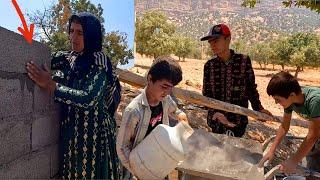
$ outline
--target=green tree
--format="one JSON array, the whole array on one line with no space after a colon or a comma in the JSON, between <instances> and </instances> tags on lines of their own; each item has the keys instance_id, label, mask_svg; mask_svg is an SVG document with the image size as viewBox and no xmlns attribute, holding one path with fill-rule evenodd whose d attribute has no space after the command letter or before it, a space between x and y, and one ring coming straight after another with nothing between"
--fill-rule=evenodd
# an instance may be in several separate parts
<instances>
[{"instance_id":1,"label":"green tree","mask_svg":"<svg viewBox=\"0 0 320 180\"><path fill-rule=\"evenodd\" d=\"M269 63L272 64L273 68L274 71L275 69L275 65L279 64L278 63L278 62L275 50L276 49L275 46L275 42L270 42L269 44L270 52L271 50L270 54L270 58Z\"/></svg>"},{"instance_id":2,"label":"green tree","mask_svg":"<svg viewBox=\"0 0 320 180\"><path fill-rule=\"evenodd\" d=\"M113 64L114 65L116 66L118 63L123 64L127 64L129 59L134 59L133 54L131 49L129 49L127 41L127 36L125 33L121 33L118 31L113 31L111 32L106 34L106 35L104 39L104 50L108 56L109 57L110 57Z\"/></svg>"},{"instance_id":3,"label":"green tree","mask_svg":"<svg viewBox=\"0 0 320 180\"><path fill-rule=\"evenodd\" d=\"M202 59L201 52L201 45L197 44L199 45L196 45L195 49L193 49L191 57L195 59Z\"/></svg>"},{"instance_id":4,"label":"green tree","mask_svg":"<svg viewBox=\"0 0 320 180\"><path fill-rule=\"evenodd\" d=\"M290 55L290 60L291 64L296 66L295 75L295 77L297 77L299 72L300 72L301 68L305 65L306 60L305 51L306 49L304 48L299 51L295 51L294 53Z\"/></svg>"},{"instance_id":5,"label":"green tree","mask_svg":"<svg viewBox=\"0 0 320 180\"><path fill-rule=\"evenodd\" d=\"M260 65L260 68L265 69L268 64L270 63L274 53L272 49L269 44L265 43L262 43L255 45L251 50L249 54L250 54L251 58L255 61ZM263 67L262 68L262 63L265 66Z\"/></svg>"},{"instance_id":6,"label":"green tree","mask_svg":"<svg viewBox=\"0 0 320 180\"><path fill-rule=\"evenodd\" d=\"M242 39L240 39L236 41L231 44L231 48L235 50L237 52L241 53L246 54L248 53L247 48L247 46L244 40Z\"/></svg>"},{"instance_id":7,"label":"green tree","mask_svg":"<svg viewBox=\"0 0 320 180\"><path fill-rule=\"evenodd\" d=\"M100 21L102 25L102 31L104 36L105 36L104 19L102 15L103 13L103 9L100 4L96 5L92 4L89 0L60 0L55 4L51 5L43 11L38 10L32 14L27 14L31 22L35 23L36 26L40 29L38 33L34 35L39 37L41 42L48 44L52 51L66 51L71 49L68 34L68 21L70 16L77 13L82 12L89 12L95 15ZM108 37L104 38L105 42L104 41L103 49L107 50L107 55L114 54L110 52L116 52L120 54L115 57L109 57L113 60L118 59L121 64L129 62L127 58L132 58L132 50L128 49L127 41L121 41L122 39L126 40L126 36L120 33L115 33L121 37L119 37L120 41L118 42L121 44L116 44L113 42L108 42L108 40L113 40ZM120 53L119 48L124 50L125 51ZM110 48L105 46L110 45ZM106 35L109 36L110 32ZM124 46L121 48L119 46ZM113 62L116 64L118 62Z\"/></svg>"},{"instance_id":8,"label":"green tree","mask_svg":"<svg viewBox=\"0 0 320 180\"><path fill-rule=\"evenodd\" d=\"M319 37L314 34L308 33L298 33L287 38L283 38L276 41L272 43L272 47L274 52L274 59L276 59L278 64L280 64L284 69L284 65L292 65L296 67L295 76L297 77L299 72L306 66L319 66L320 48L319 49L320 43Z\"/></svg>"},{"instance_id":9,"label":"green tree","mask_svg":"<svg viewBox=\"0 0 320 180\"><path fill-rule=\"evenodd\" d=\"M192 40L189 38L182 36L184 35L177 34L174 39L175 45L174 50L175 48L174 54L179 57L179 62L182 57L183 61L184 61L186 57L191 57L194 51L196 51L196 43Z\"/></svg>"},{"instance_id":10,"label":"green tree","mask_svg":"<svg viewBox=\"0 0 320 180\"><path fill-rule=\"evenodd\" d=\"M142 55L153 56L151 57L155 58L162 55L169 55L174 52L174 40L173 35L175 31L175 26L171 23L170 23L168 19L163 13L155 11L149 11L144 14L140 17L136 19L135 32L136 51Z\"/></svg>"},{"instance_id":11,"label":"green tree","mask_svg":"<svg viewBox=\"0 0 320 180\"><path fill-rule=\"evenodd\" d=\"M205 48L204 52L205 50L205 55L210 58L214 57L215 56L209 44L207 42L204 46Z\"/></svg>"},{"instance_id":12,"label":"green tree","mask_svg":"<svg viewBox=\"0 0 320 180\"><path fill-rule=\"evenodd\" d=\"M293 7L291 6L300 7L304 7L317 12L320 13L320 1L318 0L282 0L282 4L286 7ZM243 0L242 2L242 6L251 8L255 7L256 4L261 2L261 0Z\"/></svg>"},{"instance_id":13,"label":"green tree","mask_svg":"<svg viewBox=\"0 0 320 180\"><path fill-rule=\"evenodd\" d=\"M298 33L288 38L288 41L291 46L290 62L292 66L293 65L296 66L296 70L295 77L297 77L299 72L303 69L304 66L312 65L314 61L315 62L316 62L320 54L316 52L318 52L315 47L318 43L318 39L316 35L308 33Z\"/></svg>"},{"instance_id":14,"label":"green tree","mask_svg":"<svg viewBox=\"0 0 320 180\"><path fill-rule=\"evenodd\" d=\"M283 0L283 4L287 7L291 7L293 6L300 7L305 7L312 10L317 12L320 13L320 1L318 0L285 0L284 2Z\"/></svg>"},{"instance_id":15,"label":"green tree","mask_svg":"<svg viewBox=\"0 0 320 180\"><path fill-rule=\"evenodd\" d=\"M292 53L292 49L290 44L289 43L287 38L282 38L274 42L274 44L270 47L272 47L275 54L274 56L274 60L275 58L278 65L281 65L283 71L286 64L287 66L289 63L289 58Z\"/></svg>"},{"instance_id":16,"label":"green tree","mask_svg":"<svg viewBox=\"0 0 320 180\"><path fill-rule=\"evenodd\" d=\"M96 6L88 0L58 0L57 4L53 4L48 8L47 8L42 12L38 10L33 14L28 14L30 21L34 23L39 28L40 28L43 33L40 37L43 42L47 42L54 50L58 49L59 50L66 50L70 49L70 44L62 42L68 38L68 34L66 33L68 30L68 23L69 17L73 14L85 11L90 12L96 16L102 24L103 35L105 33L104 26L103 27L104 19L102 16L103 10L100 4ZM55 46L57 45L65 45L63 46Z\"/></svg>"},{"instance_id":17,"label":"green tree","mask_svg":"<svg viewBox=\"0 0 320 180\"><path fill-rule=\"evenodd\" d=\"M307 49L305 51L305 56L307 57L306 62L308 66L317 67L319 67L320 65L320 39L317 40L317 41L309 45Z\"/></svg>"}]
</instances>

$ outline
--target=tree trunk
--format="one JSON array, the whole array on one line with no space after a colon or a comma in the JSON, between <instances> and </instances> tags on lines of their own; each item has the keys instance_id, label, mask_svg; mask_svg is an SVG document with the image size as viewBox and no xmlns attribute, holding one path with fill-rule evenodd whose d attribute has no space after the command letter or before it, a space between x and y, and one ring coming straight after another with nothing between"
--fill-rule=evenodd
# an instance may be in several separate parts
<instances>
[{"instance_id":1,"label":"tree trunk","mask_svg":"<svg viewBox=\"0 0 320 180\"><path fill-rule=\"evenodd\" d=\"M282 69L283 71L284 69L284 64L281 65Z\"/></svg>"},{"instance_id":2,"label":"tree trunk","mask_svg":"<svg viewBox=\"0 0 320 180\"><path fill-rule=\"evenodd\" d=\"M298 76L299 71L300 73L300 66L297 66L296 68L294 77L297 78Z\"/></svg>"},{"instance_id":3,"label":"tree trunk","mask_svg":"<svg viewBox=\"0 0 320 180\"><path fill-rule=\"evenodd\" d=\"M260 69L262 69L262 65L261 62L258 62L258 63L260 67Z\"/></svg>"},{"instance_id":4,"label":"tree trunk","mask_svg":"<svg viewBox=\"0 0 320 180\"><path fill-rule=\"evenodd\" d=\"M276 65L272 64L273 66L273 70L275 70L275 66Z\"/></svg>"}]
</instances>

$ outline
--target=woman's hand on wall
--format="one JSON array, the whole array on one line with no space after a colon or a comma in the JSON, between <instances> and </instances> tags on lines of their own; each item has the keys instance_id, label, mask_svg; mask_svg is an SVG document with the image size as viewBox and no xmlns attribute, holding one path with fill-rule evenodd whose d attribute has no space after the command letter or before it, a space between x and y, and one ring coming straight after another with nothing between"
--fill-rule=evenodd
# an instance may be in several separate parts
<instances>
[{"instance_id":1,"label":"woman's hand on wall","mask_svg":"<svg viewBox=\"0 0 320 180\"><path fill-rule=\"evenodd\" d=\"M29 61L31 62L27 63L26 67L28 74L29 77L41 88L45 89L48 93L52 94L54 91L56 87L56 83L52 80L52 77L49 68L45 65L44 64L43 68L39 68L33 61Z\"/></svg>"}]
</instances>

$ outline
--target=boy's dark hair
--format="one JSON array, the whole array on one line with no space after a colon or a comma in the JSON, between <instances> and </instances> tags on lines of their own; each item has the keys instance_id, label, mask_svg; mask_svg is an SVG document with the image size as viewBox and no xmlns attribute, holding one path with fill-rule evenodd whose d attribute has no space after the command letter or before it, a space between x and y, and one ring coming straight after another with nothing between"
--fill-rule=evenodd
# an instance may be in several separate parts
<instances>
[{"instance_id":1,"label":"boy's dark hair","mask_svg":"<svg viewBox=\"0 0 320 180\"><path fill-rule=\"evenodd\" d=\"M267 88L267 94L270 96L275 96L275 95L283 97L287 99L290 95L293 92L297 94L301 93L301 88L296 78L291 75L290 73L283 71L281 71L273 76L269 82Z\"/></svg>"},{"instance_id":2,"label":"boy's dark hair","mask_svg":"<svg viewBox=\"0 0 320 180\"><path fill-rule=\"evenodd\" d=\"M152 82L156 82L156 81L164 79L167 80L173 84L173 86L177 85L182 79L182 71L180 65L172 58L168 56L162 56L155 59L148 73L148 75L151 75L152 77Z\"/></svg>"}]
</instances>

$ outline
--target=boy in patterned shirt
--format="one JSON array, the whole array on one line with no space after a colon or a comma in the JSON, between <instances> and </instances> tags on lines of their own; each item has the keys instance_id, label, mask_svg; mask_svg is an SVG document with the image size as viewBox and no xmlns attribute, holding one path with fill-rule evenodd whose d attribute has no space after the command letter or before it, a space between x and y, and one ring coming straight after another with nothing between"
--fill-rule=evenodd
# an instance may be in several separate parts
<instances>
[{"instance_id":1,"label":"boy in patterned shirt","mask_svg":"<svg viewBox=\"0 0 320 180\"><path fill-rule=\"evenodd\" d=\"M203 95L211 98L248 108L248 101L250 101L253 110L259 111L271 115L271 113L263 108L259 99L259 95L255 81L255 77L250 58L242 54L238 54L233 50L229 49L231 38L231 34L229 28L224 24L218 24L211 28L207 36L201 38L201 41L208 41L212 50L216 57L206 62L204 66L203 88L202 91ZM214 133L233 135L237 137L240 137L244 135L248 122L248 118L245 116L213 109L209 109L207 119L208 124Z\"/></svg>"}]
</instances>

